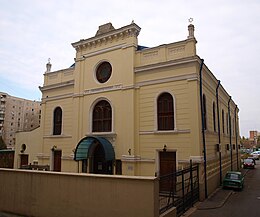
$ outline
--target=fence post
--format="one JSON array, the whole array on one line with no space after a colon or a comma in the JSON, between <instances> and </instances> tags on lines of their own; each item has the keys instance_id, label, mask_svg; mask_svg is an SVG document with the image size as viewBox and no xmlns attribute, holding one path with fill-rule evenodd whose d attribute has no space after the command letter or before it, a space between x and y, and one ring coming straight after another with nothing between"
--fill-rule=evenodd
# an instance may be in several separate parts
<instances>
[{"instance_id":1,"label":"fence post","mask_svg":"<svg viewBox=\"0 0 260 217\"><path fill-rule=\"evenodd\" d=\"M193 172L192 159L190 159L190 173L191 187L191 206L193 206Z\"/></svg>"},{"instance_id":2,"label":"fence post","mask_svg":"<svg viewBox=\"0 0 260 217\"><path fill-rule=\"evenodd\" d=\"M182 213L184 213L185 205L185 185L184 181L185 183L184 176L184 170L181 171L182 177L182 197L183 201L182 202Z\"/></svg>"}]
</instances>

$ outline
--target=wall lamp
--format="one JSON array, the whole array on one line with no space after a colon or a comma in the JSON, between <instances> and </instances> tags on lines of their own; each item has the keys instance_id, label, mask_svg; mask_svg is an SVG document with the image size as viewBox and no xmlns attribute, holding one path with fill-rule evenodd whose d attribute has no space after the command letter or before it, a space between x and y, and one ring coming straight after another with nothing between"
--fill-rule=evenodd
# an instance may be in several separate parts
<instances>
[{"instance_id":1,"label":"wall lamp","mask_svg":"<svg viewBox=\"0 0 260 217\"><path fill-rule=\"evenodd\" d=\"M167 150L167 145L165 143L163 150L165 153Z\"/></svg>"}]
</instances>

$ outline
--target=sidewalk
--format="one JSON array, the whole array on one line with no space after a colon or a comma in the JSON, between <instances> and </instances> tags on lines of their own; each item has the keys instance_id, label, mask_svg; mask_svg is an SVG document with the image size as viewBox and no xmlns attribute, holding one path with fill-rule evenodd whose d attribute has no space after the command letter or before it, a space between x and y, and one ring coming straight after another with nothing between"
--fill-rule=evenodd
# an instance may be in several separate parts
<instances>
[{"instance_id":1,"label":"sidewalk","mask_svg":"<svg viewBox=\"0 0 260 217\"><path fill-rule=\"evenodd\" d=\"M233 192L233 190L229 190L223 189L221 187L217 189L216 190L216 191L211 194L206 200L198 204L196 207L198 210L213 209L222 207L228 199Z\"/></svg>"},{"instance_id":2,"label":"sidewalk","mask_svg":"<svg viewBox=\"0 0 260 217\"><path fill-rule=\"evenodd\" d=\"M13 214L4 212L0 212L0 217L25 217L25 216Z\"/></svg>"},{"instance_id":3,"label":"sidewalk","mask_svg":"<svg viewBox=\"0 0 260 217\"><path fill-rule=\"evenodd\" d=\"M219 187L205 200L201 202L197 202L194 206L195 207L190 208L187 212L182 215L183 217L187 217L197 210L198 210L216 209L222 207L226 202L233 192L233 190L226 190L221 188L223 187Z\"/></svg>"}]
</instances>

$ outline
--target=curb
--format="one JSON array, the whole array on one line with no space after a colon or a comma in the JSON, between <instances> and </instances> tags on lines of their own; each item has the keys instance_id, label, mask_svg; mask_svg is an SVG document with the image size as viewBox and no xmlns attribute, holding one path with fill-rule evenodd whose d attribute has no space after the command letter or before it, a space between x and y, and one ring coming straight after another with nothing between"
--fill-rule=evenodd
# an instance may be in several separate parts
<instances>
[{"instance_id":1,"label":"curb","mask_svg":"<svg viewBox=\"0 0 260 217\"><path fill-rule=\"evenodd\" d=\"M197 207L197 210L203 210L216 209L222 207L226 202L231 195L232 194L234 193L231 191L230 191L222 201L217 205L205 207Z\"/></svg>"}]
</instances>

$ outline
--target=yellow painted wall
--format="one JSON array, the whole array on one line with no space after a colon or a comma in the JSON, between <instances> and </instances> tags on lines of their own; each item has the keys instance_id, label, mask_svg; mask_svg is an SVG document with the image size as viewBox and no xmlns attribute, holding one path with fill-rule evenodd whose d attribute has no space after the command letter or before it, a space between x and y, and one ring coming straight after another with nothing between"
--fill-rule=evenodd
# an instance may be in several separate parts
<instances>
[{"instance_id":1,"label":"yellow painted wall","mask_svg":"<svg viewBox=\"0 0 260 217\"><path fill-rule=\"evenodd\" d=\"M51 158L51 148L55 146L62 151L62 171L75 172L80 171L81 165L73 160L73 151L81 139L86 136L102 136L108 139L114 147L116 158L122 160L122 173L126 175L138 175L153 176L159 172L158 153L166 146L167 150L176 151L177 169L187 165L191 159L201 164L200 175L203 176L203 146L201 125L200 92L199 71L201 61L196 52L196 40L193 36L178 42L141 50L137 50L138 44L137 38L140 28L134 23L127 26L87 39L76 42L72 44L76 51L75 67L53 72L45 72L44 77L44 84L41 88L42 94L42 144L39 161L50 164ZM207 119L207 129L205 133L206 150L208 165L207 175L213 183L217 183L219 154L216 148L218 141L218 134L213 127L213 101L216 106L216 89L218 81L210 70L204 64L202 73L203 77L203 93L206 97ZM156 109L157 97L164 92L172 94L175 104L175 130L168 132L161 132L157 130L157 114ZM103 99L107 100L112 108L112 132L92 133L92 111L94 104ZM230 137L226 130L222 134L222 108L225 114L224 121L225 130L227 129L226 116L228 109L229 95L220 84L219 93L220 126L223 161L223 167L230 166L230 151L226 150L226 144L230 143ZM103 61L109 61L112 66L112 75L106 83L99 83L95 75L97 67ZM53 127L53 111L57 106L61 106L63 113L62 135L57 136L52 135ZM236 103L231 99L230 107L232 119L232 129L234 128L234 122ZM236 144L234 131L232 130L232 145ZM232 150L233 155L235 160L236 150ZM216 108L216 129L217 127L217 106Z\"/></svg>"}]
</instances>

